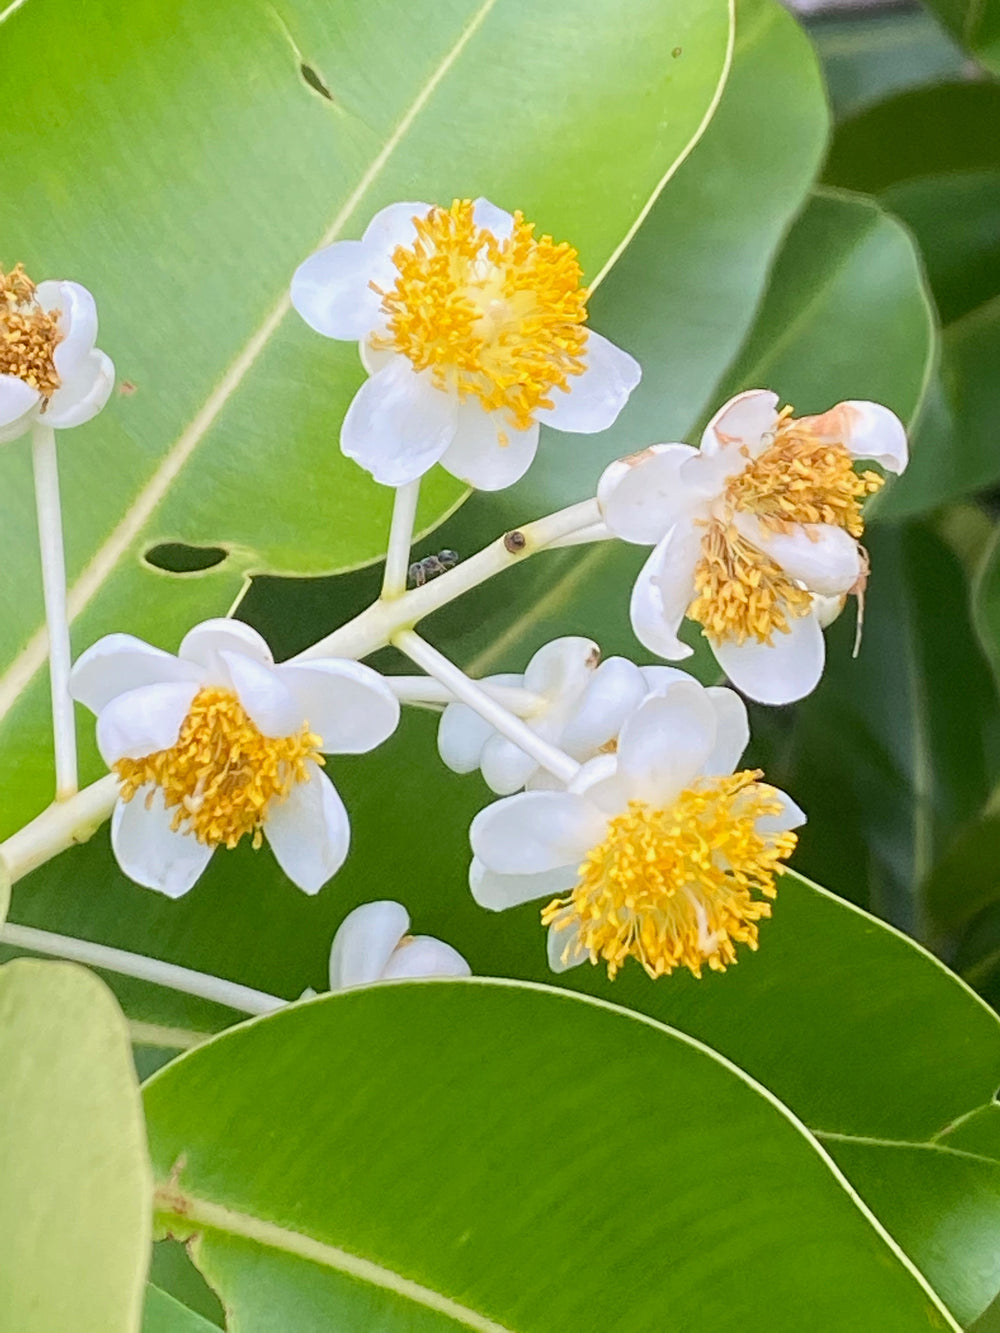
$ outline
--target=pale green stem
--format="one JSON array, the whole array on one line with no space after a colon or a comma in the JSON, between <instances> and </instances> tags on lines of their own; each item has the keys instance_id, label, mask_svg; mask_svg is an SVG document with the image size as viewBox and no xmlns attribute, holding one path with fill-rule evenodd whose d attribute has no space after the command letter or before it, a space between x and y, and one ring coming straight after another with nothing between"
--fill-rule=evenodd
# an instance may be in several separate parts
<instances>
[{"instance_id":1,"label":"pale green stem","mask_svg":"<svg viewBox=\"0 0 1000 1333\"><path fill-rule=\"evenodd\" d=\"M418 705L435 704L446 705L455 701L455 695L443 682L430 676L385 676L384 681L393 691L401 703ZM519 717L528 717L538 712L546 704L543 696L521 687L494 683L488 680L482 680L475 682L483 693Z\"/></svg>"},{"instance_id":2,"label":"pale green stem","mask_svg":"<svg viewBox=\"0 0 1000 1333\"><path fill-rule=\"evenodd\" d=\"M7 922L0 930L0 943L32 952L65 959L137 979L217 1003L242 1013L257 1015L273 1012L285 1006L286 1000L214 976L139 955L68 936L64 936Z\"/></svg>"},{"instance_id":3,"label":"pale green stem","mask_svg":"<svg viewBox=\"0 0 1000 1333\"><path fill-rule=\"evenodd\" d=\"M395 600L405 593L409 566L413 532L420 489L420 478L395 490L388 545L381 595L383 601Z\"/></svg>"},{"instance_id":4,"label":"pale green stem","mask_svg":"<svg viewBox=\"0 0 1000 1333\"><path fill-rule=\"evenodd\" d=\"M17 881L73 844L87 841L110 815L118 793L118 781L115 775L109 774L63 802L56 802L0 845L0 860L12 883Z\"/></svg>"},{"instance_id":5,"label":"pale green stem","mask_svg":"<svg viewBox=\"0 0 1000 1333\"><path fill-rule=\"evenodd\" d=\"M61 801L73 796L78 788L74 705L69 689L71 654L66 599L66 579L55 431L50 427L37 421L32 430L32 456L45 612L49 643L49 662L56 782L56 799Z\"/></svg>"},{"instance_id":6,"label":"pale green stem","mask_svg":"<svg viewBox=\"0 0 1000 1333\"><path fill-rule=\"evenodd\" d=\"M580 765L563 751L539 737L534 731L495 700L455 665L412 630L402 630L392 638L393 644L431 675L443 683L454 696L471 708L561 782L570 783L580 770Z\"/></svg>"},{"instance_id":7,"label":"pale green stem","mask_svg":"<svg viewBox=\"0 0 1000 1333\"><path fill-rule=\"evenodd\" d=\"M549 549L559 549L571 546L594 543L614 539L615 534L611 532L603 522L597 522L570 533L549 543Z\"/></svg>"}]
</instances>

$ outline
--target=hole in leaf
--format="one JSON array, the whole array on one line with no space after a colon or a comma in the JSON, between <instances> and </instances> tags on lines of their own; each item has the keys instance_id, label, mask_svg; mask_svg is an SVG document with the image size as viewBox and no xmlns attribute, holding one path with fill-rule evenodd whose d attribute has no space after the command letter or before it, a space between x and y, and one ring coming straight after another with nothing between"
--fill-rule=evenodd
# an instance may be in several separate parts
<instances>
[{"instance_id":1,"label":"hole in leaf","mask_svg":"<svg viewBox=\"0 0 1000 1333\"><path fill-rule=\"evenodd\" d=\"M303 79L310 88L326 99L332 102L334 98L326 84L318 72L306 62L301 62L300 67L300 72Z\"/></svg>"},{"instance_id":2,"label":"hole in leaf","mask_svg":"<svg viewBox=\"0 0 1000 1333\"><path fill-rule=\"evenodd\" d=\"M144 559L147 564L162 571L181 574L203 571L217 566L227 558L228 553L225 549L217 547L200 547L179 543L163 543L151 547L145 552Z\"/></svg>"}]
</instances>

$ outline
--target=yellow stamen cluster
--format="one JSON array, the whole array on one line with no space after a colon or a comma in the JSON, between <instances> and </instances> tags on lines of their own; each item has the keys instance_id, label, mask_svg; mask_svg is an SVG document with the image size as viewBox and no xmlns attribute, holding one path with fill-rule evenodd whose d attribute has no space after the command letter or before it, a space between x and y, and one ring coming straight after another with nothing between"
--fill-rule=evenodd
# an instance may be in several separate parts
<instances>
[{"instance_id":1,"label":"yellow stamen cluster","mask_svg":"<svg viewBox=\"0 0 1000 1333\"><path fill-rule=\"evenodd\" d=\"M35 287L19 263L8 274L0 267L0 374L13 376L22 380L47 399L59 388L61 382L54 363L54 351L62 336L57 318L42 309L35 298Z\"/></svg>"},{"instance_id":2,"label":"yellow stamen cluster","mask_svg":"<svg viewBox=\"0 0 1000 1333\"><path fill-rule=\"evenodd\" d=\"M716 519L710 523L702 540L700 557L695 569L694 579L697 595L688 608L687 615L701 624L706 635L716 641L733 640L741 644L751 637L762 643L771 643L774 631L789 632L788 617L803 616L809 612L812 602L810 594L789 579L776 562L744 538L731 523Z\"/></svg>"},{"instance_id":3,"label":"yellow stamen cluster","mask_svg":"<svg viewBox=\"0 0 1000 1333\"><path fill-rule=\"evenodd\" d=\"M516 430L528 429L538 410L553 407L553 390L567 391L569 378L585 370L587 295L575 250L566 243L555 244L550 236L533 237L534 225L515 212L512 236L501 241L473 221L473 201L461 200L415 220L418 237L411 247L398 247L392 257L399 276L390 291L372 286L382 296L389 334L373 339L375 347L390 348L406 355L418 371L430 370L437 385L463 397L476 396L487 411L503 410Z\"/></svg>"},{"instance_id":4,"label":"yellow stamen cluster","mask_svg":"<svg viewBox=\"0 0 1000 1333\"><path fill-rule=\"evenodd\" d=\"M318 751L322 739L310 731L307 724L294 736L274 738L261 734L233 692L219 687L205 687L196 695L174 746L139 759L121 759L113 766L120 779L122 799L129 801L148 783L161 788L166 808L174 808L173 829L190 833L207 846L234 848L244 835L252 834L254 847L260 847L262 827L272 803L284 800L296 783L309 779L308 762L324 763Z\"/></svg>"},{"instance_id":5,"label":"yellow stamen cluster","mask_svg":"<svg viewBox=\"0 0 1000 1333\"><path fill-rule=\"evenodd\" d=\"M759 782L760 770L746 770L721 779L705 780L684 791L669 809L656 809L637 801L609 822L604 842L590 852L579 870L579 882L567 897L556 899L542 910L542 922L560 931L574 926L579 944L593 962L604 961L612 980L629 955L637 959L652 979L684 966L700 979L703 966L720 972L736 961L736 944L758 948L758 921L772 915L769 901L776 896L775 876L796 845L795 833L762 834L754 826L758 817L780 813L781 805L774 788ZM566 960L576 945L572 938L563 956Z\"/></svg>"}]
</instances>

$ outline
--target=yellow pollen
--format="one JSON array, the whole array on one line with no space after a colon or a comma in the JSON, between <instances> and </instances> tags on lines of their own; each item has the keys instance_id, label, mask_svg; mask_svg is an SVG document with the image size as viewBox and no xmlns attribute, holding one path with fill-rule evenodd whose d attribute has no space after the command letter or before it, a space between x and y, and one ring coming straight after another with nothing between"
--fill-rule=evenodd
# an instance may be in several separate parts
<instances>
[{"instance_id":1,"label":"yellow pollen","mask_svg":"<svg viewBox=\"0 0 1000 1333\"><path fill-rule=\"evenodd\" d=\"M731 523L715 520L710 523L702 540L700 557L695 569L694 579L697 595L688 608L687 615L702 625L705 634L714 641L733 640L740 644L751 638L762 643L770 643L774 631L789 632L788 618L806 615L813 605L811 595L792 581L772 559L744 538Z\"/></svg>"},{"instance_id":2,"label":"yellow pollen","mask_svg":"<svg viewBox=\"0 0 1000 1333\"><path fill-rule=\"evenodd\" d=\"M669 809L655 809L637 800L608 823L605 840L588 854L579 871L579 882L566 897L556 899L542 910L542 923L557 930L576 928L562 956L566 962L578 943L594 963L605 961L611 979L631 954L653 979L684 966L700 979L703 966L720 972L736 961L736 944L757 950L759 921L772 915L769 900L776 896L775 877L797 843L795 833L759 833L756 819L780 813L782 805L774 788L759 782L760 770L745 770L724 778L705 780L684 791Z\"/></svg>"},{"instance_id":3,"label":"yellow pollen","mask_svg":"<svg viewBox=\"0 0 1000 1333\"><path fill-rule=\"evenodd\" d=\"M19 263L7 274L0 266L0 374L15 376L37 391L47 400L60 386L61 381L54 364L54 351L62 337L57 318L43 310L36 300L36 288Z\"/></svg>"},{"instance_id":4,"label":"yellow pollen","mask_svg":"<svg viewBox=\"0 0 1000 1333\"><path fill-rule=\"evenodd\" d=\"M388 291L371 284L381 296L388 332L373 339L373 346L403 352L418 371L430 370L438 387L478 398L486 411L503 411L515 429L527 430L538 410L554 407L552 392L569 390L569 377L581 374L585 368L587 290L580 285L582 274L575 250L566 243L555 244L550 236L534 237L534 225L515 212L512 235L502 241L474 222L472 200L456 200L449 209L434 207L426 217L414 219L418 235L412 246L396 248L392 259L400 276Z\"/></svg>"},{"instance_id":5,"label":"yellow pollen","mask_svg":"<svg viewBox=\"0 0 1000 1333\"><path fill-rule=\"evenodd\" d=\"M161 788L166 807L175 809L172 829L190 833L207 846L234 848L243 836L251 833L255 849L261 845L261 831L272 803L285 800L295 784L309 779L308 763L325 763L318 750L322 740L305 726L295 735L275 738L262 735L232 691L217 687L205 687L196 695L174 746L139 759L121 759L113 766L120 780L122 798L128 802L148 783ZM154 798L151 790L146 803Z\"/></svg>"}]
</instances>

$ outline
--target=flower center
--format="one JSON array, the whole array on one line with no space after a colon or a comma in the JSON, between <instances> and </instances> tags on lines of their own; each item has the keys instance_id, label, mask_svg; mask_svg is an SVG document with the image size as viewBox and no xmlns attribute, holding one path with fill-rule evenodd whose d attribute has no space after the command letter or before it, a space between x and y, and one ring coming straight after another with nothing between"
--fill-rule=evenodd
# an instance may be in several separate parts
<instances>
[{"instance_id":1,"label":"flower center","mask_svg":"<svg viewBox=\"0 0 1000 1333\"><path fill-rule=\"evenodd\" d=\"M36 288L19 264L8 274L0 267L0 374L17 377L48 399L60 386L61 381L54 364L54 351L62 336L58 324L58 317L45 312L35 299Z\"/></svg>"},{"instance_id":2,"label":"flower center","mask_svg":"<svg viewBox=\"0 0 1000 1333\"><path fill-rule=\"evenodd\" d=\"M717 642L731 639L742 645L748 638L771 644L774 632L789 632L789 618L808 615L813 601L808 591L790 579L773 559L741 535L731 519L738 512L753 514L764 528L776 533L788 532L796 524L825 524L843 528L856 539L863 534L862 500L882 487L884 478L872 471L856 472L852 457L844 444L820 442L789 415L790 409L785 409L771 444L727 482L719 515L708 523L695 572L696 596L686 615L702 624L706 635Z\"/></svg>"},{"instance_id":3,"label":"flower center","mask_svg":"<svg viewBox=\"0 0 1000 1333\"><path fill-rule=\"evenodd\" d=\"M273 801L284 801L296 783L309 780L309 763L325 763L318 750L322 740L305 725L296 735L274 738L261 734L233 692L219 687L205 687L195 697L174 746L139 759L121 759L113 766L121 781L121 796L128 802L148 783L161 788L166 807L175 808L172 829L193 834L199 841L214 848L223 844L231 850L245 834L252 834L254 847L261 846L261 829Z\"/></svg>"},{"instance_id":4,"label":"flower center","mask_svg":"<svg viewBox=\"0 0 1000 1333\"><path fill-rule=\"evenodd\" d=\"M594 963L603 959L611 979L631 954L653 979L684 965L698 978L704 965L721 972L736 960L736 943L757 949L759 920L771 916L769 900L776 896L775 877L797 842L795 833L764 834L755 825L760 816L779 814L782 808L775 789L759 782L761 770L746 770L727 777L703 781L684 791L669 809L655 809L640 801L631 802L626 812L609 820L605 840L590 852L579 869L579 882L566 897L554 900L542 911L542 922L559 930L575 927L576 937L566 945L565 962L578 943Z\"/></svg>"},{"instance_id":5,"label":"flower center","mask_svg":"<svg viewBox=\"0 0 1000 1333\"><path fill-rule=\"evenodd\" d=\"M372 284L382 298L388 333L372 339L375 348L391 348L406 355L418 371L430 370L438 387L455 390L462 399L473 394L487 411L504 410L515 429L528 429L537 410L553 407L552 390L568 390L568 377L581 374L585 368L587 290L580 285L582 275L575 249L548 236L533 237L534 225L515 212L512 235L502 241L473 222L473 202L456 200L449 209L433 208L427 217L414 219L418 234L412 247L398 247L392 259L400 275L388 292Z\"/></svg>"}]
</instances>

